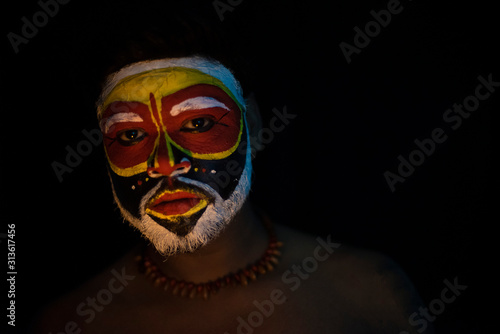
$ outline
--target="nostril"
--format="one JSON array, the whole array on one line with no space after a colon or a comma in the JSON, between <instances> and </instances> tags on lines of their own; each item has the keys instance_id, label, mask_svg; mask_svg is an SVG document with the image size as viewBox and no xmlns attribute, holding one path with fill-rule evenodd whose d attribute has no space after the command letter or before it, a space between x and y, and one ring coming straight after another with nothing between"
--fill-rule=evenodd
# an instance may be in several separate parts
<instances>
[{"instance_id":1,"label":"nostril","mask_svg":"<svg viewBox=\"0 0 500 334\"><path fill-rule=\"evenodd\" d=\"M160 162L157 167L149 167L147 170L148 175L153 178L158 178L164 176L168 176L172 177L179 174L183 174L188 172L191 168L191 164L187 158L183 158L180 163L176 164L172 166L167 162Z\"/></svg>"},{"instance_id":2,"label":"nostril","mask_svg":"<svg viewBox=\"0 0 500 334\"><path fill-rule=\"evenodd\" d=\"M148 175L153 178L157 178L163 176L162 174L157 171L152 169L148 169L147 172Z\"/></svg>"},{"instance_id":3,"label":"nostril","mask_svg":"<svg viewBox=\"0 0 500 334\"><path fill-rule=\"evenodd\" d=\"M191 163L185 158L183 158L179 164L178 164L176 169L170 174L170 176L174 176L179 174L183 174L187 173L190 169L191 167Z\"/></svg>"}]
</instances>

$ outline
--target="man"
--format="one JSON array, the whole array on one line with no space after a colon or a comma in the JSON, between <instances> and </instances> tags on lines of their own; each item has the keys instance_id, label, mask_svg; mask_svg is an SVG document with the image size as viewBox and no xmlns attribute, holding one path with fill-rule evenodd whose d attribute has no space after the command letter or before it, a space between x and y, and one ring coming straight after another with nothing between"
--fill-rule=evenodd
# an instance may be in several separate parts
<instances>
[{"instance_id":1,"label":"man","mask_svg":"<svg viewBox=\"0 0 500 334\"><path fill-rule=\"evenodd\" d=\"M418 297L409 281L393 262L381 255L333 242L330 236L323 238L313 237L272 222L254 209L247 199L251 184L252 171L250 137L257 129L250 127L248 121L259 116L246 105L240 85L230 70L216 60L205 56L190 56L133 62L109 76L97 104L98 119L102 133L114 198L123 216L145 239L144 246L135 248L102 273L47 308L38 326L38 333L379 333L416 333L407 318L419 307Z\"/></svg>"}]
</instances>

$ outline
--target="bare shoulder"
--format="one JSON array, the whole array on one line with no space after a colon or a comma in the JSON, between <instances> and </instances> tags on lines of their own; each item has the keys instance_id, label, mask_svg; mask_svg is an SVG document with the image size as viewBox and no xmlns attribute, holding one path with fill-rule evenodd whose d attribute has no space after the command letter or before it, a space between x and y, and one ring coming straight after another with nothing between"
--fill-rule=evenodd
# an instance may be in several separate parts
<instances>
[{"instance_id":1,"label":"bare shoulder","mask_svg":"<svg viewBox=\"0 0 500 334\"><path fill-rule=\"evenodd\" d=\"M325 307L326 316L332 317L336 314L343 319L346 327L342 330L353 332L368 330L373 333L390 331L396 333L411 333L415 331L409 324L409 317L422 303L414 286L411 281L398 264L389 257L378 252L359 248L344 244L334 239L331 235L321 236L313 236L299 231L284 227L279 227L278 231L281 235L284 243L283 256L285 268L282 280L289 283L289 287L296 290L296 295L301 295L309 300L313 299L315 304L322 303Z\"/></svg>"},{"instance_id":2,"label":"bare shoulder","mask_svg":"<svg viewBox=\"0 0 500 334\"><path fill-rule=\"evenodd\" d=\"M110 303L113 300L128 298L128 294L122 293L122 291L133 289L133 284L131 284L137 275L136 266L133 266L133 257L136 252L134 249L123 256L123 257L101 272L75 289L54 300L45 306L39 313L33 321L32 328L32 333L79 333L88 327L88 324L93 322L105 308L109 308L120 303Z\"/></svg>"},{"instance_id":3,"label":"bare shoulder","mask_svg":"<svg viewBox=\"0 0 500 334\"><path fill-rule=\"evenodd\" d=\"M278 226L278 232L282 237L284 244L283 248L284 260L288 265L295 264L308 269L320 272L320 277L326 277L329 282L334 282L339 286L346 287L351 286L359 289L368 286L389 289L407 288L412 286L410 281L398 264L389 257L379 252L356 247L342 243L330 235L315 236L283 226Z\"/></svg>"}]
</instances>

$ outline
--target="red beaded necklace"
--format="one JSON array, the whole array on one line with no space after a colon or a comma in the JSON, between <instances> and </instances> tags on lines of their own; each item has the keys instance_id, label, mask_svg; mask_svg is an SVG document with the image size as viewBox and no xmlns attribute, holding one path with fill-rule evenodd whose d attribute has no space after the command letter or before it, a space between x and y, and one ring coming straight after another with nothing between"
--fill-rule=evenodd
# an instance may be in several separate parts
<instances>
[{"instance_id":1,"label":"red beaded necklace","mask_svg":"<svg viewBox=\"0 0 500 334\"><path fill-rule=\"evenodd\" d=\"M137 258L139 265L139 271L142 272L154 282L154 285L174 295L193 299L199 297L208 300L210 296L216 294L219 289L229 286L238 286L236 285L246 286L251 281L255 281L257 277L273 270L275 266L279 263L279 257L281 253L278 249L284 244L277 240L275 232L269 219L264 216L263 220L269 235L269 241L267 249L262 256L258 260L235 273L229 273L213 281L198 283L175 279L164 274L148 255L145 254L146 247L144 247L142 255Z\"/></svg>"}]
</instances>

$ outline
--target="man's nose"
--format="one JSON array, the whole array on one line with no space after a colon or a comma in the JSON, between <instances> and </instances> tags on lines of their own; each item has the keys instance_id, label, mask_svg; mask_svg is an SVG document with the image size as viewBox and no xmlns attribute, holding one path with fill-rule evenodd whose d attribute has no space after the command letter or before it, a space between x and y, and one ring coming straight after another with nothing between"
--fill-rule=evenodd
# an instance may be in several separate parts
<instances>
[{"instance_id":1,"label":"man's nose","mask_svg":"<svg viewBox=\"0 0 500 334\"><path fill-rule=\"evenodd\" d=\"M171 151L167 149L167 143L162 141L159 148L157 153L155 166L149 167L147 168L147 172L150 177L156 178L164 176L172 177L176 175L183 174L187 173L191 168L191 164L187 158L183 158L179 163L174 163L174 158Z\"/></svg>"}]
</instances>

